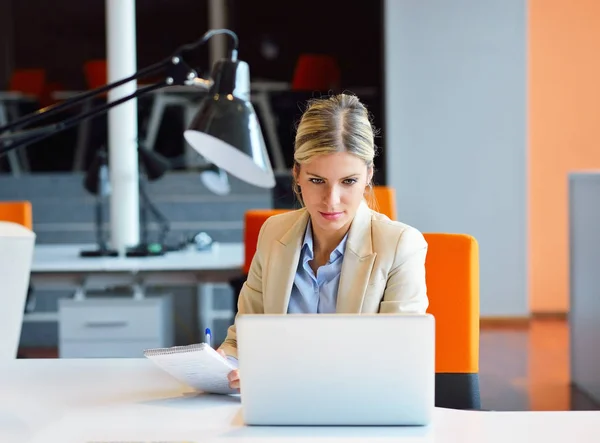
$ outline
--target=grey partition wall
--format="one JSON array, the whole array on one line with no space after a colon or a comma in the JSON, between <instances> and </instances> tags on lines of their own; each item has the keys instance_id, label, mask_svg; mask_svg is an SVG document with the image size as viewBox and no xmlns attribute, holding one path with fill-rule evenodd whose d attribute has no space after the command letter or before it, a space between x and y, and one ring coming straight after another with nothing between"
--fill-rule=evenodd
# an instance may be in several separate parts
<instances>
[{"instance_id":1,"label":"grey partition wall","mask_svg":"<svg viewBox=\"0 0 600 443\"><path fill-rule=\"evenodd\" d=\"M386 0L384 4L385 48L385 150L387 184L396 190L399 219L427 232L458 232L475 235L480 245L481 315L498 317L529 316L527 292L527 178L526 88L527 6L526 0L434 0L406 1Z\"/></svg>"},{"instance_id":2,"label":"grey partition wall","mask_svg":"<svg viewBox=\"0 0 600 443\"><path fill-rule=\"evenodd\" d=\"M171 230L167 238L167 244L176 245L200 231L207 232L217 243L243 242L244 212L250 209L272 207L271 190L254 187L230 176L231 194L224 196L215 195L204 186L197 173L180 171L168 173L159 180L147 184L148 193L152 201L170 222ZM33 229L36 234L36 244L86 244L95 242L95 199L83 188L83 175L78 173L36 173L17 176L0 174L0 200L29 200L33 207ZM196 331L195 287L168 288L174 295L174 311L178 320L175 334L176 344L188 344L198 339L192 332ZM57 322L35 322L25 319L20 345L38 347L55 347L58 342ZM65 291L37 290L33 289L37 299L35 313L56 312L59 299L73 296ZM215 286L214 297L215 309L233 309L233 291L226 283ZM214 338L216 342L223 339L231 320L217 320L215 324ZM159 225L150 217L150 241L156 241ZM109 220L109 205L105 204L107 225Z\"/></svg>"},{"instance_id":3,"label":"grey partition wall","mask_svg":"<svg viewBox=\"0 0 600 443\"><path fill-rule=\"evenodd\" d=\"M569 320L570 324L571 382L592 397L595 401L600 402L600 173L583 173L574 173L569 176L569 220L570 242L570 307Z\"/></svg>"}]
</instances>

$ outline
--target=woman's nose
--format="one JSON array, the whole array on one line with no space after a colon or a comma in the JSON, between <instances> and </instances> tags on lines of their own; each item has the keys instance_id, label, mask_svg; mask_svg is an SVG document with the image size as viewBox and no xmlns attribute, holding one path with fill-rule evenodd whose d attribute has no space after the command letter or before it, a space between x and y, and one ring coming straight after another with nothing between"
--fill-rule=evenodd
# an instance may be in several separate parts
<instances>
[{"instance_id":1,"label":"woman's nose","mask_svg":"<svg viewBox=\"0 0 600 443\"><path fill-rule=\"evenodd\" d=\"M334 206L338 204L340 200L340 194L339 190L337 186L330 186L332 187L328 187L325 199L329 206Z\"/></svg>"}]
</instances>

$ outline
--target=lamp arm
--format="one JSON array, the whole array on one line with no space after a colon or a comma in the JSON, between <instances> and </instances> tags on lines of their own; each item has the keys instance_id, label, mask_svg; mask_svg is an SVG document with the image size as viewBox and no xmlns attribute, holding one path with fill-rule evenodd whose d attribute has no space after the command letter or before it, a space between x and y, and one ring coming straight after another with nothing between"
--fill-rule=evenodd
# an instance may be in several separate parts
<instances>
[{"instance_id":1,"label":"lamp arm","mask_svg":"<svg viewBox=\"0 0 600 443\"><path fill-rule=\"evenodd\" d=\"M107 103L91 110L85 113L74 116L52 125L48 125L41 128L36 128L30 131L24 131L11 134L5 137L0 137L0 157L12 150L24 145L31 144L42 140L52 135L67 129L78 124L83 120L97 116L120 104L154 90L167 86L164 82L154 84L144 87L137 90L133 93L112 102ZM13 139L17 139L16 141L12 142Z\"/></svg>"},{"instance_id":2,"label":"lamp arm","mask_svg":"<svg viewBox=\"0 0 600 443\"><path fill-rule=\"evenodd\" d=\"M17 147L39 141L51 135L66 129L85 119L92 117L124 102L161 87L172 85L193 85L206 87L208 85L194 81L197 77L197 73L182 61L182 55L202 45L215 35L222 34L227 34L233 39L234 47L231 52L231 60L237 60L238 38L233 31L226 29L208 30L201 38L194 42L180 46L170 57L136 72L130 76L78 95L63 102L43 108L16 120L0 128L0 134L10 130L21 128L52 116L61 111L81 103L114 88L157 72L168 67L167 75L164 81L139 89L134 93L115 101L78 116L67 119L54 125L48 125L36 134L29 137L22 133L0 138L0 157ZM14 138L21 138L20 140L5 147L5 141L9 141Z\"/></svg>"},{"instance_id":3,"label":"lamp arm","mask_svg":"<svg viewBox=\"0 0 600 443\"><path fill-rule=\"evenodd\" d=\"M138 79L157 72L175 61L171 59L167 59L139 71L126 78L110 83L87 92L82 93L56 104L51 105L24 116L0 128L0 134L7 131L24 127L37 122L45 118L53 116L59 112L72 107L96 96L134 80ZM175 62L179 63L179 59Z\"/></svg>"}]
</instances>

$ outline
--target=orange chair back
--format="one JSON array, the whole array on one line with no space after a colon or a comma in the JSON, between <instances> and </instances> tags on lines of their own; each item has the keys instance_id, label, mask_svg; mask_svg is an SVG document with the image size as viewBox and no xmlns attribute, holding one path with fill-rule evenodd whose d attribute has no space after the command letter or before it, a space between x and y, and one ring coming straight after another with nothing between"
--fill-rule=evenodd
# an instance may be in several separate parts
<instances>
[{"instance_id":1,"label":"orange chair back","mask_svg":"<svg viewBox=\"0 0 600 443\"><path fill-rule=\"evenodd\" d=\"M256 251L258 236L261 228L265 221L271 216L290 211L287 209L253 209L255 210L250 210L245 213L244 230L244 240L245 258L243 272L248 275L251 263Z\"/></svg>"},{"instance_id":2,"label":"orange chair back","mask_svg":"<svg viewBox=\"0 0 600 443\"><path fill-rule=\"evenodd\" d=\"M12 74L9 83L9 90L15 92L20 92L24 94L34 96L38 98L41 97L44 92L46 81L46 71L43 69L16 69Z\"/></svg>"},{"instance_id":3,"label":"orange chair back","mask_svg":"<svg viewBox=\"0 0 600 443\"><path fill-rule=\"evenodd\" d=\"M95 89L103 86L107 84L107 64L106 60L100 59L98 60L90 60L84 63L83 69L87 85L89 89Z\"/></svg>"},{"instance_id":4,"label":"orange chair back","mask_svg":"<svg viewBox=\"0 0 600 443\"><path fill-rule=\"evenodd\" d=\"M32 206L29 201L6 201L4 202L0 202L0 221L6 221L19 224L33 231Z\"/></svg>"},{"instance_id":5,"label":"orange chair back","mask_svg":"<svg viewBox=\"0 0 600 443\"><path fill-rule=\"evenodd\" d=\"M426 276L428 295L430 303L428 312L436 318L436 372L449 373L478 373L479 367L479 260L478 243L472 236L462 234L425 233L424 236L429 245L426 261Z\"/></svg>"},{"instance_id":6,"label":"orange chair back","mask_svg":"<svg viewBox=\"0 0 600 443\"><path fill-rule=\"evenodd\" d=\"M340 70L336 59L331 56L322 54L301 54L297 61L292 82L291 89L295 91L319 91L326 92L333 89L338 89L340 85Z\"/></svg>"},{"instance_id":7,"label":"orange chair back","mask_svg":"<svg viewBox=\"0 0 600 443\"><path fill-rule=\"evenodd\" d=\"M366 199L372 209L387 216L392 220L397 220L396 201L395 189L387 186L374 186L372 192L372 196L367 196Z\"/></svg>"}]
</instances>

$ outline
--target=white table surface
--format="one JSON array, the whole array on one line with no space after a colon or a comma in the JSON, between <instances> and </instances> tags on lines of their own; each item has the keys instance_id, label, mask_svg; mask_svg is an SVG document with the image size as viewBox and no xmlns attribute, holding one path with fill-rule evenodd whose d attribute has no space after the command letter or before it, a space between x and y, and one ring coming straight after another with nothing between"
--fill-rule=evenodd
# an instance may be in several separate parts
<instances>
[{"instance_id":1,"label":"white table surface","mask_svg":"<svg viewBox=\"0 0 600 443\"><path fill-rule=\"evenodd\" d=\"M196 395L144 358L136 359L60 359L16 360L0 363L0 442L53 442L68 443L133 441L156 442L192 442L203 443L226 441L246 442L319 441L336 442L361 441L493 443L498 442L575 442L579 443L598 442L600 434L600 412L590 411L546 412L489 412L437 409L431 426L422 428L404 427L248 427L243 425L243 414L239 396Z\"/></svg>"},{"instance_id":2,"label":"white table surface","mask_svg":"<svg viewBox=\"0 0 600 443\"><path fill-rule=\"evenodd\" d=\"M63 245L46 244L36 245L31 269L31 273L98 272L116 271L129 272L154 271L199 271L240 269L243 265L244 257L243 243L215 243L212 250L204 251L198 251L193 249L169 252L162 256L148 257L79 257L80 250L96 249L95 245L83 245L75 244Z\"/></svg>"}]
</instances>

